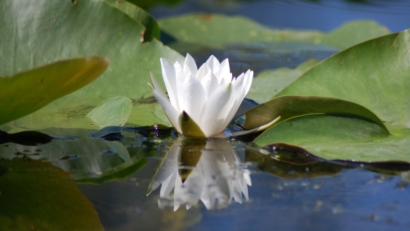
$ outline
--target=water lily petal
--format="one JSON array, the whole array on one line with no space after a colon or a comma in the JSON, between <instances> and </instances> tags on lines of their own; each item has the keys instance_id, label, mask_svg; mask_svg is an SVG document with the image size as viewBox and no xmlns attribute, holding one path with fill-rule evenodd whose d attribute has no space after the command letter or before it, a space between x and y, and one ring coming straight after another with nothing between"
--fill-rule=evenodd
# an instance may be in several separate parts
<instances>
[{"instance_id":1,"label":"water lily petal","mask_svg":"<svg viewBox=\"0 0 410 231\"><path fill-rule=\"evenodd\" d=\"M219 78L220 83L224 83L225 84L229 82L231 82L232 78L232 74L230 72L229 62L228 58L221 63L219 69L215 75L218 76L220 76L220 80Z\"/></svg>"},{"instance_id":2,"label":"water lily petal","mask_svg":"<svg viewBox=\"0 0 410 231\"><path fill-rule=\"evenodd\" d=\"M205 102L206 98L206 93L202 85L194 76L190 74L191 75L185 76L185 80L180 89L179 93L183 100L180 101L180 105L182 110L187 112L192 119L199 125L200 120L201 116L201 110Z\"/></svg>"},{"instance_id":3,"label":"water lily petal","mask_svg":"<svg viewBox=\"0 0 410 231\"><path fill-rule=\"evenodd\" d=\"M245 73L244 77L244 81L242 89L243 97L245 97L249 91L250 90L253 79L253 76L254 72L250 70L249 70Z\"/></svg>"},{"instance_id":4,"label":"water lily petal","mask_svg":"<svg viewBox=\"0 0 410 231\"><path fill-rule=\"evenodd\" d=\"M231 96L232 88L231 83L229 83L225 86L219 86L211 95L206 102L203 108L202 115L203 115L201 123L199 124L206 136L209 137L216 135L222 132L225 127L221 127L221 122L223 122L225 118L221 118L221 112L226 105L229 100Z\"/></svg>"},{"instance_id":5,"label":"water lily petal","mask_svg":"<svg viewBox=\"0 0 410 231\"><path fill-rule=\"evenodd\" d=\"M204 63L199 69L196 75L196 78L200 81L202 82L203 78L207 75L212 72L210 68L207 63Z\"/></svg>"},{"instance_id":6,"label":"water lily petal","mask_svg":"<svg viewBox=\"0 0 410 231\"><path fill-rule=\"evenodd\" d=\"M164 97L165 94L163 92L161 88L158 89L160 90L154 89L153 90L154 96L159 103L160 103L166 114L168 118L177 131L181 133L181 129L178 121L179 117L179 113L177 111L170 102L168 98L166 96Z\"/></svg>"},{"instance_id":7,"label":"water lily petal","mask_svg":"<svg viewBox=\"0 0 410 231\"><path fill-rule=\"evenodd\" d=\"M179 111L178 97L177 93L177 89L175 71L172 65L166 60L162 58L160 60L162 72L163 77L166 88L167 89L171 104Z\"/></svg>"},{"instance_id":8,"label":"water lily petal","mask_svg":"<svg viewBox=\"0 0 410 231\"><path fill-rule=\"evenodd\" d=\"M219 70L220 64L220 63L217 58L213 55L211 55L206 62L214 74Z\"/></svg>"},{"instance_id":9,"label":"water lily petal","mask_svg":"<svg viewBox=\"0 0 410 231\"><path fill-rule=\"evenodd\" d=\"M185 80L185 76L183 72L183 68L182 67L178 61L177 60L174 64L174 68L176 77L176 84L178 99L178 104L179 106L178 111L180 115L184 109L182 105L183 105L185 100L181 89L183 84Z\"/></svg>"},{"instance_id":10,"label":"water lily petal","mask_svg":"<svg viewBox=\"0 0 410 231\"><path fill-rule=\"evenodd\" d=\"M187 53L186 56L184 64L183 69L185 76L188 76L189 74L193 74L191 75L196 76L198 70L195 61L192 56Z\"/></svg>"},{"instance_id":11,"label":"water lily petal","mask_svg":"<svg viewBox=\"0 0 410 231\"><path fill-rule=\"evenodd\" d=\"M230 122L236 113L240 106L245 96L243 92L242 91L244 79L244 73L242 73L242 74L232 81L232 94L230 100L227 104L226 108L230 109L226 111L224 115L224 120L221 125L221 126L226 127Z\"/></svg>"},{"instance_id":12,"label":"water lily petal","mask_svg":"<svg viewBox=\"0 0 410 231\"><path fill-rule=\"evenodd\" d=\"M203 85L206 95L206 99L210 98L209 97L217 88L219 86L218 81L215 75L211 72L210 72L202 79L201 84Z\"/></svg>"},{"instance_id":13,"label":"water lily petal","mask_svg":"<svg viewBox=\"0 0 410 231\"><path fill-rule=\"evenodd\" d=\"M149 68L149 72L151 80L153 84L153 86L152 86L149 84L152 89L158 91L158 92L162 97L167 98L166 94L165 93L162 89L158 82L157 81L151 70Z\"/></svg>"}]
</instances>

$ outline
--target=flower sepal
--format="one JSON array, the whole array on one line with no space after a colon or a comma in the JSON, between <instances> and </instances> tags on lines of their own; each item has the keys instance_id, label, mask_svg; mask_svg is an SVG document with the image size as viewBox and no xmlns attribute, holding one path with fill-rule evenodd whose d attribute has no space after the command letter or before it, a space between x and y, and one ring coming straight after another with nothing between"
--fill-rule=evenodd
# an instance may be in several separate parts
<instances>
[{"instance_id":1,"label":"flower sepal","mask_svg":"<svg viewBox=\"0 0 410 231\"><path fill-rule=\"evenodd\" d=\"M184 111L183 112L179 118L179 122L182 132L183 135L190 138L203 138L205 139L206 137L204 133L191 117Z\"/></svg>"}]
</instances>

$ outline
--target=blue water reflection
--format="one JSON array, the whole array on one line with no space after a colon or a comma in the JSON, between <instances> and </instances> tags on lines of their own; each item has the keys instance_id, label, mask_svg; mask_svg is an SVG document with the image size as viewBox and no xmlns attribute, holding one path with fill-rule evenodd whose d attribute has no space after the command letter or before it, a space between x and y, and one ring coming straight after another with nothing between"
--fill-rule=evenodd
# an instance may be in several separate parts
<instances>
[{"instance_id":1,"label":"blue water reflection","mask_svg":"<svg viewBox=\"0 0 410 231\"><path fill-rule=\"evenodd\" d=\"M319 1L285 0L236 1L200 0L187 0L174 7L168 8L160 5L151 9L150 13L156 18L164 17L192 12L221 13L232 15L242 15L250 18L264 25L275 28L311 29L325 31L331 31L340 26L348 21L368 19L373 20L386 27L393 32L401 31L410 28L410 14L408 14L410 7L410 1L406 0L394 0L388 1L372 0L364 1L361 3L343 0L323 0Z\"/></svg>"}]
</instances>

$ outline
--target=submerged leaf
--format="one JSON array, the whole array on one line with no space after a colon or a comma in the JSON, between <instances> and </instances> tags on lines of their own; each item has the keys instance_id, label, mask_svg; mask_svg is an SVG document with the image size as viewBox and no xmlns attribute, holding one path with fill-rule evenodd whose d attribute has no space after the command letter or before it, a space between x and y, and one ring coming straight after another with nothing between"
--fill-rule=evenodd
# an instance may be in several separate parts
<instances>
[{"instance_id":1,"label":"submerged leaf","mask_svg":"<svg viewBox=\"0 0 410 231\"><path fill-rule=\"evenodd\" d=\"M116 126L124 126L128 119L132 109L132 102L129 98L120 96L116 97L110 98L106 100L91 111L87 116L95 121L99 127Z\"/></svg>"}]
</instances>

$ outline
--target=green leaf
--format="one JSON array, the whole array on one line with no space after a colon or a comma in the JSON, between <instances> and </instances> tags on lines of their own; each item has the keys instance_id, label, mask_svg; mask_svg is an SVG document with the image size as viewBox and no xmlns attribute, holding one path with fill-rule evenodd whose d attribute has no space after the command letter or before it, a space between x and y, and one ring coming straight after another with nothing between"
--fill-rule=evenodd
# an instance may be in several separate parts
<instances>
[{"instance_id":1,"label":"green leaf","mask_svg":"<svg viewBox=\"0 0 410 231\"><path fill-rule=\"evenodd\" d=\"M228 44L255 42L301 41L325 44L344 49L357 43L389 33L388 29L385 28L372 21L357 21L349 22L338 29L329 33L314 31L281 30L268 28L246 18L238 16L227 16L216 14L187 14L187 15L165 18L159 20L158 22L162 30L174 37L179 41L213 47L222 47Z\"/></svg>"},{"instance_id":2,"label":"green leaf","mask_svg":"<svg viewBox=\"0 0 410 231\"><path fill-rule=\"evenodd\" d=\"M298 146L319 157L330 160L344 160L366 162L397 161L403 161L410 162L410 155L408 155L408 150L410 146L410 134L409 130L392 130L393 135L389 135L375 124L361 119L326 115L312 115L297 118L283 122L267 130L256 139L255 143L261 146L268 144L284 143Z\"/></svg>"},{"instance_id":3,"label":"green leaf","mask_svg":"<svg viewBox=\"0 0 410 231\"><path fill-rule=\"evenodd\" d=\"M282 96L284 97L279 97L257 106L246 112L246 120L244 126L245 129L252 129L267 123L280 116L280 119L277 123L301 116L316 114L326 114L341 115L361 118L377 124L388 135L388 130L381 120L372 112L364 107L355 103L334 98L330 98L309 96Z\"/></svg>"},{"instance_id":4,"label":"green leaf","mask_svg":"<svg viewBox=\"0 0 410 231\"><path fill-rule=\"evenodd\" d=\"M152 16L142 9L131 3L123 0L103 0L112 6L117 8L128 15L133 18L138 22L142 24L145 28L145 31L141 32L143 33L143 42L149 42L153 41L154 38L158 40L160 40L160 29L158 24Z\"/></svg>"},{"instance_id":5,"label":"green leaf","mask_svg":"<svg viewBox=\"0 0 410 231\"><path fill-rule=\"evenodd\" d=\"M3 114L0 118L0 124L14 120L31 113L43 107L53 101L63 96L73 92L79 89L93 81L101 75L106 69L110 63L109 59L102 57L87 57L55 62L50 64L17 74L13 76L0 78L0 110Z\"/></svg>"},{"instance_id":6,"label":"green leaf","mask_svg":"<svg viewBox=\"0 0 410 231\"><path fill-rule=\"evenodd\" d=\"M132 109L132 102L129 98L118 96L120 97L116 97L110 98L106 100L91 111L87 116L95 121L99 127L116 126L124 126L128 119Z\"/></svg>"},{"instance_id":7,"label":"green leaf","mask_svg":"<svg viewBox=\"0 0 410 231\"><path fill-rule=\"evenodd\" d=\"M3 13L0 17L0 24L5 26L0 27L0 33L3 37L0 47L0 75L9 75L57 60L88 55L97 55L111 58L111 63L106 72L97 80L85 87L48 105L42 109L11 124L16 129L12 132L27 129L44 129L48 127L98 129L86 116L90 111L103 101L109 98L119 96L127 97L136 103L147 93L151 91L147 84L149 80L148 67L158 76L162 76L159 59L162 57L170 61L183 61L183 57L179 54L165 46L154 38L152 42L142 43L142 33L146 30L144 26L117 8L102 0L90 1L79 1L73 6L70 1L58 2L43 0L34 2L22 0L18 5L12 0L0 1L0 7ZM19 30L23 28L35 28L36 34L30 30ZM25 15L23 19L14 15Z\"/></svg>"},{"instance_id":8,"label":"green leaf","mask_svg":"<svg viewBox=\"0 0 410 231\"><path fill-rule=\"evenodd\" d=\"M274 70L267 70L261 73L253 80L251 88L246 98L251 99L260 104L265 102L270 99L279 92L296 79L302 74L310 68L320 62L316 59L311 59L301 64L295 69L290 69L285 67Z\"/></svg>"},{"instance_id":9,"label":"green leaf","mask_svg":"<svg viewBox=\"0 0 410 231\"><path fill-rule=\"evenodd\" d=\"M291 95L332 97L354 102L364 106L377 114L381 119L386 121L388 125L409 127L410 123L410 102L407 97L410 93L410 55L408 51L410 48L409 40L410 36L410 31L403 31L364 42L339 53L323 61L308 71L282 91L278 93L275 97Z\"/></svg>"},{"instance_id":10,"label":"green leaf","mask_svg":"<svg viewBox=\"0 0 410 231\"><path fill-rule=\"evenodd\" d=\"M408 42L410 37L410 31L403 31L367 41L343 51L325 60L309 70L274 97L290 95L332 97L354 102L363 106L375 113L383 120L391 135L385 136L378 132L375 126L363 120L355 120L348 118L324 116L309 116L288 120L293 125L285 130L286 122L273 127L259 136L255 141L259 145L281 142L301 146L313 154L323 158L372 162L377 161L403 161L410 162L408 151L410 147L410 102L407 97L410 93L410 46Z\"/></svg>"},{"instance_id":11,"label":"green leaf","mask_svg":"<svg viewBox=\"0 0 410 231\"><path fill-rule=\"evenodd\" d=\"M104 230L104 229L92 204L82 193L70 178L69 174L60 169L40 160L36 161L28 161L24 159L15 159L11 161L5 160L0 161L0 164L7 170L0 178L0 221L0 229L5 231L32 230Z\"/></svg>"}]
</instances>

